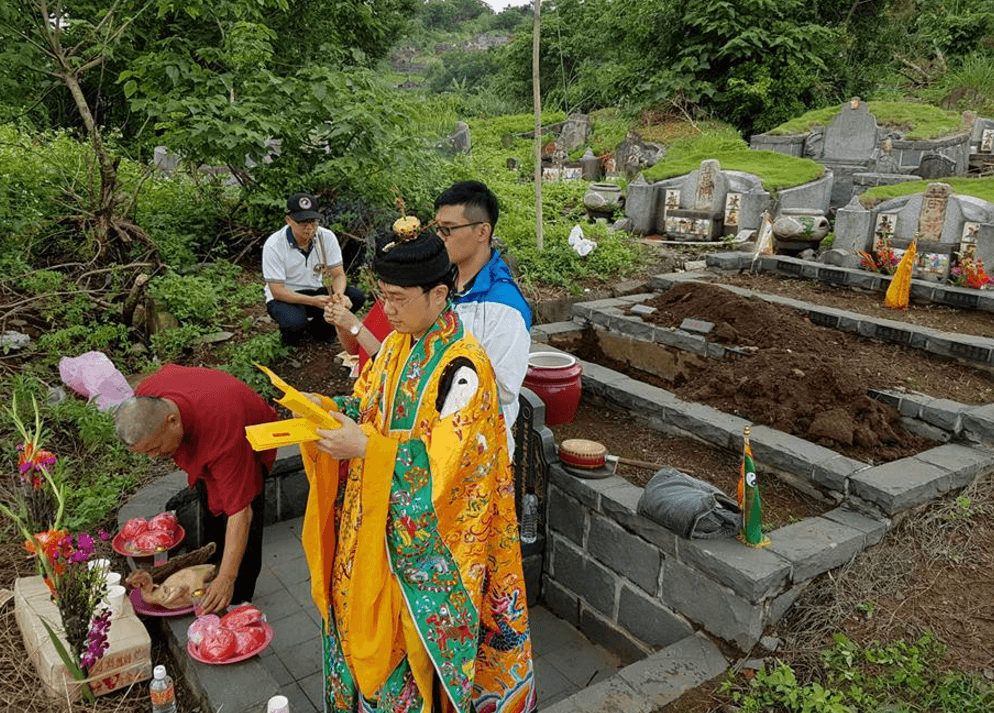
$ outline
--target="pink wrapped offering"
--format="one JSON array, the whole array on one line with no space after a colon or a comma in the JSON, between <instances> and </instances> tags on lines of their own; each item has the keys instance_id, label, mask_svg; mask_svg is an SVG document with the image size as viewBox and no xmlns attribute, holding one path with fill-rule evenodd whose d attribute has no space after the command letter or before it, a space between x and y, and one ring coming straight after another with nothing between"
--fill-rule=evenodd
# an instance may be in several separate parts
<instances>
[{"instance_id":1,"label":"pink wrapped offering","mask_svg":"<svg viewBox=\"0 0 994 713\"><path fill-rule=\"evenodd\" d=\"M149 529L147 520L141 517L131 518L122 528L120 533L125 540L133 540L139 535Z\"/></svg>"},{"instance_id":2,"label":"pink wrapped offering","mask_svg":"<svg viewBox=\"0 0 994 713\"><path fill-rule=\"evenodd\" d=\"M220 623L220 617L214 614L208 614L197 618L188 628L188 639L195 647L199 647L202 642L207 635L212 634L221 628Z\"/></svg>"},{"instance_id":3,"label":"pink wrapped offering","mask_svg":"<svg viewBox=\"0 0 994 713\"><path fill-rule=\"evenodd\" d=\"M168 531L171 535L175 534L178 524L175 515L171 512L163 512L152 518L148 523L148 529L153 530L163 530Z\"/></svg>"},{"instance_id":4,"label":"pink wrapped offering","mask_svg":"<svg viewBox=\"0 0 994 713\"><path fill-rule=\"evenodd\" d=\"M221 619L220 623L222 627L234 630L238 630L249 626L258 625L265 621L265 616L258 608L250 604L242 604L226 613Z\"/></svg>"},{"instance_id":5,"label":"pink wrapped offering","mask_svg":"<svg viewBox=\"0 0 994 713\"><path fill-rule=\"evenodd\" d=\"M165 530L147 530L134 538L134 544L139 551L151 552L161 548L168 549L173 543L173 533Z\"/></svg>"}]
</instances>

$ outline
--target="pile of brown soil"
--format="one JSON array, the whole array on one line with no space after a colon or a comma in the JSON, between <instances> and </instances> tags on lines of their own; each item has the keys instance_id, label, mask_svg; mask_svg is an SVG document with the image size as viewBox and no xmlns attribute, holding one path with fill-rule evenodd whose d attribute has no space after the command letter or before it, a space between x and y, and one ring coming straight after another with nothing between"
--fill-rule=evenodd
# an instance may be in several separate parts
<instances>
[{"instance_id":1,"label":"pile of brown soil","mask_svg":"<svg viewBox=\"0 0 994 713\"><path fill-rule=\"evenodd\" d=\"M817 326L797 311L755 298L743 297L707 283L683 283L644 303L657 311L642 319L661 326L678 327L685 318L709 321L716 325L708 338L721 344L755 348L754 356L716 362L685 383L664 385L685 400L706 403L720 410L812 440L862 460L881 462L904 457L929 447L931 442L903 430L897 410L866 396L868 388L906 390L910 384L924 393L969 403L982 403L992 400L994 381L990 374L950 360Z\"/></svg>"}]
</instances>

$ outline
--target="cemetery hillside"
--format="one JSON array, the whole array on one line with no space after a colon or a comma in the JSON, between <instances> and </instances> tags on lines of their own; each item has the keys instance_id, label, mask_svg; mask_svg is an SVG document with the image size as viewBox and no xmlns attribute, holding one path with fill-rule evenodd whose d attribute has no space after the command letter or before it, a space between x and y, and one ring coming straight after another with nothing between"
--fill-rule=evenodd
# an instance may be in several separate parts
<instances>
[{"instance_id":1,"label":"cemetery hillside","mask_svg":"<svg viewBox=\"0 0 994 713\"><path fill-rule=\"evenodd\" d=\"M759 712L988 711L994 706L994 494L994 5L988 0L537 0L495 10L483 0L53 0L0 2L0 499L0 709L30 713L148 711L153 665L164 664L175 680L177 711L253 713L281 694L295 713L323 710L322 653L300 530L310 487L296 444L283 448L265 483L264 563L253 603L266 616L247 622L238 656L206 661L188 630L211 585L197 495L171 458L147 458L121 443L113 407L166 363L228 372L291 419L263 365L300 392L347 395L356 383L347 340L315 317L313 334L297 342L281 332L263 277L263 246L298 217L335 232L348 285L372 295L375 245L404 215L435 231L435 198L458 181L483 181L500 201L493 242L531 310L531 357L515 426L515 513L534 507L520 547L527 600L510 602L529 616L537 711ZM165 512L159 544L142 551L122 528ZM575 401L564 408L543 369L568 382ZM471 636L438 618L444 636Z\"/></svg>"}]
</instances>

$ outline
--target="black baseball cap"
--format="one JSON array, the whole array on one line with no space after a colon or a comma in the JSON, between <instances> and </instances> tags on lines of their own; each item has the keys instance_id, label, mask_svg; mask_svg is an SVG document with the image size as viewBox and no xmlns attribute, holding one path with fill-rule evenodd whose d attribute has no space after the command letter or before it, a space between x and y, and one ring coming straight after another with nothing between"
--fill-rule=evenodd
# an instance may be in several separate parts
<instances>
[{"instance_id":1,"label":"black baseball cap","mask_svg":"<svg viewBox=\"0 0 994 713\"><path fill-rule=\"evenodd\" d=\"M321 218L321 214L317 212L318 200L317 196L307 193L295 193L288 198L286 213L294 222L304 222Z\"/></svg>"}]
</instances>

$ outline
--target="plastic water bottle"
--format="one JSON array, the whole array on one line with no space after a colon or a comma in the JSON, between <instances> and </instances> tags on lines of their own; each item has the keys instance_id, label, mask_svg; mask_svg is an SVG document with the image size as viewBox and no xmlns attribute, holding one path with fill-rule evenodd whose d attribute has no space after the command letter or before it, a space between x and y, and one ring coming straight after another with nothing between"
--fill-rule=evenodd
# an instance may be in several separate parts
<instances>
[{"instance_id":1,"label":"plastic water bottle","mask_svg":"<svg viewBox=\"0 0 994 713\"><path fill-rule=\"evenodd\" d=\"M520 538L522 543L533 543L537 540L538 518L538 497L533 493L527 493L524 497L522 503L522 515L520 525Z\"/></svg>"},{"instance_id":2,"label":"plastic water bottle","mask_svg":"<svg viewBox=\"0 0 994 713\"><path fill-rule=\"evenodd\" d=\"M153 675L153 680L150 686L150 696L152 704L152 713L176 713L175 691L173 681L171 677L167 675L165 666L159 665L154 668Z\"/></svg>"}]
</instances>

